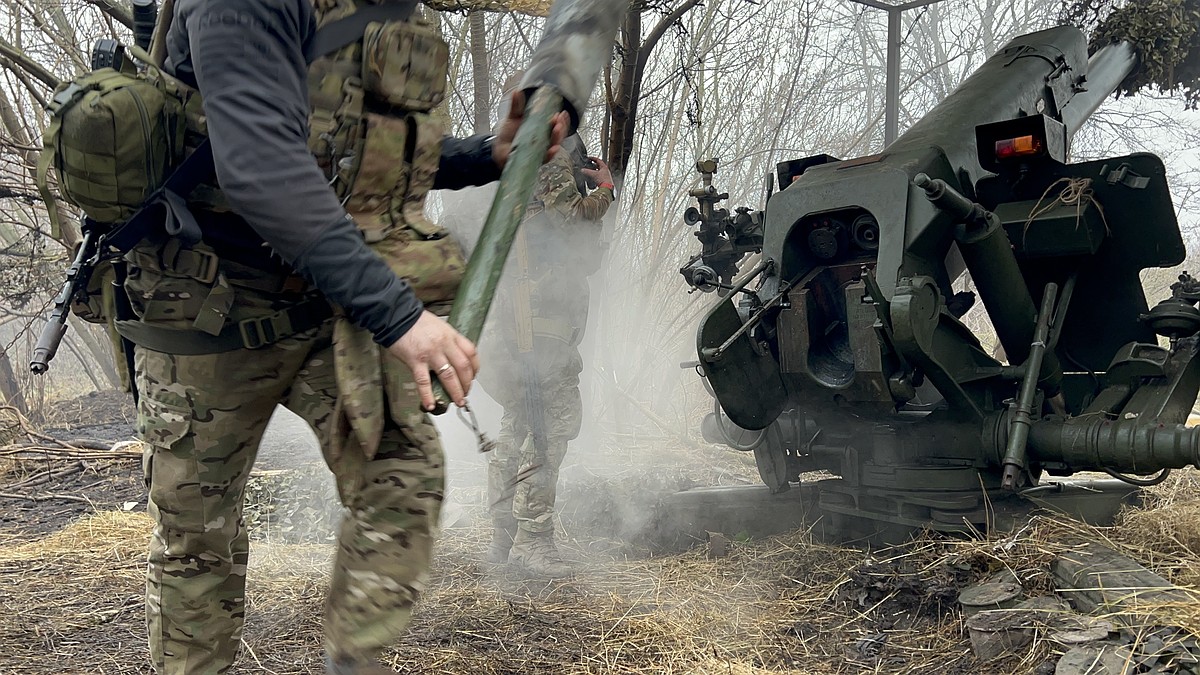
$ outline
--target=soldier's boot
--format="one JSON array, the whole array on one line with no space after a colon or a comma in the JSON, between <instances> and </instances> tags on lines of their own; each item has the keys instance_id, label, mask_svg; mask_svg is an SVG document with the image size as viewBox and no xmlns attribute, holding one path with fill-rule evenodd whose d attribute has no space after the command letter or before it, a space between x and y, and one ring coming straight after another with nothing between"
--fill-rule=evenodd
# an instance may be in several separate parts
<instances>
[{"instance_id":1,"label":"soldier's boot","mask_svg":"<svg viewBox=\"0 0 1200 675\"><path fill-rule=\"evenodd\" d=\"M554 531L532 532L520 527L517 532L508 561L530 575L547 578L563 578L571 576L575 573L574 567L562 558L554 542Z\"/></svg>"},{"instance_id":2,"label":"soldier's boot","mask_svg":"<svg viewBox=\"0 0 1200 675\"><path fill-rule=\"evenodd\" d=\"M517 521L511 515L507 517L493 517L493 529L491 542L486 557L487 562L493 564L503 564L508 562L515 535L517 534Z\"/></svg>"}]
</instances>

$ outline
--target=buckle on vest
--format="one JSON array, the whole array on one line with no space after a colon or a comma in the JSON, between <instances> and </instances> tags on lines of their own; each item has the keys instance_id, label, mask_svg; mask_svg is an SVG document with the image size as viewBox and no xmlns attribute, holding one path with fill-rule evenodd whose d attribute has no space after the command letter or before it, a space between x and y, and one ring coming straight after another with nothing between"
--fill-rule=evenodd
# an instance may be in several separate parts
<instances>
[{"instance_id":1,"label":"buckle on vest","mask_svg":"<svg viewBox=\"0 0 1200 675\"><path fill-rule=\"evenodd\" d=\"M53 110L57 110L69 104L84 92L84 88L72 81L67 87L53 96L49 107Z\"/></svg>"},{"instance_id":2,"label":"buckle on vest","mask_svg":"<svg viewBox=\"0 0 1200 675\"><path fill-rule=\"evenodd\" d=\"M192 249L189 253L196 257L193 259L194 267L192 271L195 279L201 283L212 284L218 276L220 259L214 252L204 250Z\"/></svg>"},{"instance_id":3,"label":"buckle on vest","mask_svg":"<svg viewBox=\"0 0 1200 675\"><path fill-rule=\"evenodd\" d=\"M161 269L173 272L188 277L206 285L212 285L219 275L221 269L219 256L214 252L203 249L185 248L183 242L178 238L170 238L165 243L160 254L161 260ZM152 268L159 269L160 264L151 257L149 262L153 263Z\"/></svg>"},{"instance_id":4,"label":"buckle on vest","mask_svg":"<svg viewBox=\"0 0 1200 675\"><path fill-rule=\"evenodd\" d=\"M243 344L248 349L256 349L271 344L294 333L291 321L287 311L283 310L267 316L242 320L238 325Z\"/></svg>"}]
</instances>

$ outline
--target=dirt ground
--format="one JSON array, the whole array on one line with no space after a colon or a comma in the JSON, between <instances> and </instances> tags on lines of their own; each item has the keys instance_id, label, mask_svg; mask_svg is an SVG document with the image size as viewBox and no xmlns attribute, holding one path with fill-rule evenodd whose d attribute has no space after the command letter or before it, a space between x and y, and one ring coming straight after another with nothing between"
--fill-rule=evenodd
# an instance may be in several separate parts
<instances>
[{"instance_id":1,"label":"dirt ground","mask_svg":"<svg viewBox=\"0 0 1200 675\"><path fill-rule=\"evenodd\" d=\"M728 555L711 558L701 543L682 554L656 555L629 536L630 519L651 512L660 495L692 485L755 483L747 456L715 448L640 447L627 439L602 444L585 458L570 458L563 474L560 503L564 550L581 568L571 580L547 583L479 563L488 539L481 460L457 458L430 587L417 609L412 629L385 658L398 672L454 674L565 673L731 674L802 673L1052 673L1062 647L1042 639L1001 660L981 664L972 652L956 594L969 583L1009 569L1032 595L1053 593L1050 564L1055 554L1086 540L1102 539L1182 585L1200 582L1200 481L1195 472L1180 472L1156 491L1149 510L1127 513L1118 527L1099 529L1038 517L1017 535L972 541L927 537L904 547L871 552L816 543L804 532L730 543ZM83 446L70 451L47 440L41 454L0 452L0 659L0 673L148 674L141 597L149 529L136 446L109 456ZM337 510L326 475L312 450L278 442L284 462L269 463L252 479L247 514L253 533L246 630L238 673L321 674L320 618ZM87 419L83 411L112 409L76 404L77 423L52 429L50 436L77 441L108 427Z\"/></svg>"}]
</instances>

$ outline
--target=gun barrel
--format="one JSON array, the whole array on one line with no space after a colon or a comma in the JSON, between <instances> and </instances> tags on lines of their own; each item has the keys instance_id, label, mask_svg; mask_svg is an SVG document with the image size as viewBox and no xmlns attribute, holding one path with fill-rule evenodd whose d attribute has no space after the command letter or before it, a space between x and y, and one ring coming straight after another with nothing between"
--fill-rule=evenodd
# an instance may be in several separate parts
<instances>
[{"instance_id":1,"label":"gun barrel","mask_svg":"<svg viewBox=\"0 0 1200 675\"><path fill-rule=\"evenodd\" d=\"M53 359L62 340L65 335L67 328L65 323L52 318L47 323L43 329L36 344L30 363L30 370L36 374L43 374L49 370L49 361Z\"/></svg>"},{"instance_id":2,"label":"gun barrel","mask_svg":"<svg viewBox=\"0 0 1200 675\"><path fill-rule=\"evenodd\" d=\"M1138 58L1133 46L1125 41L1104 46L1089 57L1085 90L1077 92L1062 109L1062 120L1070 134L1074 134L1107 98L1117 90L1121 83L1138 66Z\"/></svg>"},{"instance_id":3,"label":"gun barrel","mask_svg":"<svg viewBox=\"0 0 1200 675\"><path fill-rule=\"evenodd\" d=\"M133 29L135 44L143 50L149 50L157 18L157 5L155 0L131 0L132 7Z\"/></svg>"},{"instance_id":4,"label":"gun barrel","mask_svg":"<svg viewBox=\"0 0 1200 675\"><path fill-rule=\"evenodd\" d=\"M1072 467L1105 467L1120 471L1144 474L1167 468L1181 468L1200 465L1200 427L1189 427L1183 424L1165 424L1134 419L1109 420L1103 417L1077 417L1070 419L1045 419L1034 423L1030 429L1029 442L1039 459L1065 462Z\"/></svg>"}]
</instances>

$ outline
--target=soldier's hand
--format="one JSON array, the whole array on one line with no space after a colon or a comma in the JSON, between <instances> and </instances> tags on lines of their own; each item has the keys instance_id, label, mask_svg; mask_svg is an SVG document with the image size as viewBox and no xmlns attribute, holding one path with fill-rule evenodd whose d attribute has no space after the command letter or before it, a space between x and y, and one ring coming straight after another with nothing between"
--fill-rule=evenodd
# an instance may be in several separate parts
<instances>
[{"instance_id":1,"label":"soldier's hand","mask_svg":"<svg viewBox=\"0 0 1200 675\"><path fill-rule=\"evenodd\" d=\"M589 157L588 159L595 163L597 167L596 169L584 168L580 170L584 175L590 178L598 185L606 183L610 185L614 183L610 169L606 162L602 159L597 157Z\"/></svg>"},{"instance_id":2,"label":"soldier's hand","mask_svg":"<svg viewBox=\"0 0 1200 675\"><path fill-rule=\"evenodd\" d=\"M447 322L428 311L424 311L417 322L398 340L389 347L388 351L407 365L412 372L419 392L423 409L432 410L435 406L431 377L431 371L437 375L451 399L460 407L466 405L466 396L479 368L479 359L475 345Z\"/></svg>"},{"instance_id":3,"label":"soldier's hand","mask_svg":"<svg viewBox=\"0 0 1200 675\"><path fill-rule=\"evenodd\" d=\"M524 92L518 90L513 92L506 119L500 125L492 145L492 156L497 165L503 169L511 152L513 142L520 125L524 118L524 111L526 103ZM552 118L552 124L550 145L542 163L548 162L559 151L562 141L566 138L569 126L569 115L564 111L559 113Z\"/></svg>"}]
</instances>

